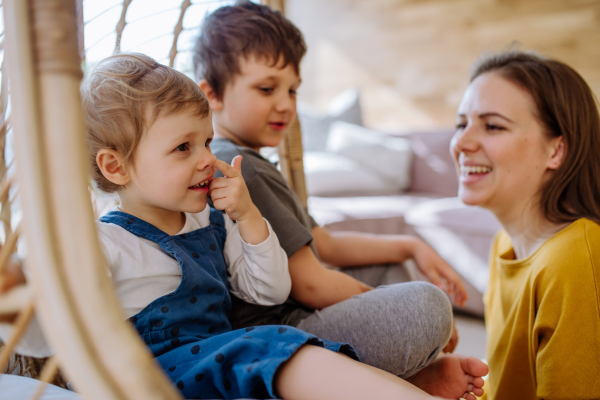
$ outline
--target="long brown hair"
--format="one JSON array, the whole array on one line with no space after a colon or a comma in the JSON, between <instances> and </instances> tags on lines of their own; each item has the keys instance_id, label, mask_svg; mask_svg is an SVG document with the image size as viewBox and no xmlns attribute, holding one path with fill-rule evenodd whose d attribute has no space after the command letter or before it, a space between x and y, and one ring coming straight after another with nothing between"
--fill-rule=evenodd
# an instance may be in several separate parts
<instances>
[{"instance_id":1,"label":"long brown hair","mask_svg":"<svg viewBox=\"0 0 600 400\"><path fill-rule=\"evenodd\" d=\"M545 58L530 52L509 51L482 58L475 66L470 82L484 73L495 72L529 92L535 104L537 118L545 128L546 135L551 138L562 136L566 151L563 163L541 189L541 208L548 220L557 223L571 222L582 217L588 218L600 224L600 118L596 99L584 79L573 69L562 62Z\"/></svg>"}]
</instances>

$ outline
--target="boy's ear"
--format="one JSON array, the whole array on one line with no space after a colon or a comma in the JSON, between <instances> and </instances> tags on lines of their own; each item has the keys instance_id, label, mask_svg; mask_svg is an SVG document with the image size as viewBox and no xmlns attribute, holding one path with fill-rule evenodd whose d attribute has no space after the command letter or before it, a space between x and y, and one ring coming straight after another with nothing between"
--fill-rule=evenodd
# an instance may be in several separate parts
<instances>
[{"instance_id":1,"label":"boy's ear","mask_svg":"<svg viewBox=\"0 0 600 400\"><path fill-rule=\"evenodd\" d=\"M217 96L211 85L207 81L206 79L203 79L197 84L204 93L208 100L210 106L213 111L220 111L223 107L223 102Z\"/></svg>"},{"instance_id":2,"label":"boy's ear","mask_svg":"<svg viewBox=\"0 0 600 400\"><path fill-rule=\"evenodd\" d=\"M98 151L96 158L96 162L103 176L112 183L122 186L124 186L130 182L131 178L127 172L125 167L123 158L120 153L111 149L105 148Z\"/></svg>"}]
</instances>

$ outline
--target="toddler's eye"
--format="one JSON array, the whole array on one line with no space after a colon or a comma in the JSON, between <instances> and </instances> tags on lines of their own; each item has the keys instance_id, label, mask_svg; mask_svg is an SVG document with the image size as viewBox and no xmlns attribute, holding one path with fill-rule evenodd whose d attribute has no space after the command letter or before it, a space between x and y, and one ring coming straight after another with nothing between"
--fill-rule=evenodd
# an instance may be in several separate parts
<instances>
[{"instance_id":1,"label":"toddler's eye","mask_svg":"<svg viewBox=\"0 0 600 400\"><path fill-rule=\"evenodd\" d=\"M175 151L178 151L183 152L188 150L189 149L189 145L188 142L187 142L180 145L175 148Z\"/></svg>"},{"instance_id":2,"label":"toddler's eye","mask_svg":"<svg viewBox=\"0 0 600 400\"><path fill-rule=\"evenodd\" d=\"M212 138L208 138L210 139L207 139L205 143L205 147L209 147L210 143L212 142Z\"/></svg>"},{"instance_id":3,"label":"toddler's eye","mask_svg":"<svg viewBox=\"0 0 600 400\"><path fill-rule=\"evenodd\" d=\"M297 94L297 90L293 89L290 89L289 93L291 94L289 95L295 96Z\"/></svg>"},{"instance_id":4,"label":"toddler's eye","mask_svg":"<svg viewBox=\"0 0 600 400\"><path fill-rule=\"evenodd\" d=\"M259 90L266 94L270 94L272 93L274 89L272 88L266 87L262 87L260 88L259 89Z\"/></svg>"}]
</instances>

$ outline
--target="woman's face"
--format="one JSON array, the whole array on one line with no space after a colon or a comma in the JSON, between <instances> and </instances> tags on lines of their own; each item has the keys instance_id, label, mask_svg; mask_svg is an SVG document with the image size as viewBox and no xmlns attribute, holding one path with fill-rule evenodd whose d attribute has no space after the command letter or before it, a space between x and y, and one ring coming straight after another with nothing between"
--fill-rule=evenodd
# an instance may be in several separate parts
<instances>
[{"instance_id":1,"label":"woman's face","mask_svg":"<svg viewBox=\"0 0 600 400\"><path fill-rule=\"evenodd\" d=\"M469 85L460 104L457 115L457 130L451 142L451 151L454 157L459 177L459 196L463 202L469 205L476 205L489 209L499 217L523 213L527 206L538 200L540 188L562 161L563 151L562 138L548 139L541 124L535 116L535 105L529 93L495 72L481 74Z\"/></svg>"}]
</instances>

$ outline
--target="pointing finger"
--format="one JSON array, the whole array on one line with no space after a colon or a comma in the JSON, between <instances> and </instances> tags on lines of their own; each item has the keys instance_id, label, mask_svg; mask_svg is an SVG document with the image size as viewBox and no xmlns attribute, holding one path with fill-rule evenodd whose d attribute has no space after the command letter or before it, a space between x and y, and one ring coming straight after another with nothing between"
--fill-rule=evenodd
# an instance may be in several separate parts
<instances>
[{"instance_id":1,"label":"pointing finger","mask_svg":"<svg viewBox=\"0 0 600 400\"><path fill-rule=\"evenodd\" d=\"M230 178L237 177L241 176L241 173L233 167L225 162L221 160L216 160L215 165L216 168L221 172L222 172L225 177ZM241 167L241 157L239 162Z\"/></svg>"},{"instance_id":2,"label":"pointing finger","mask_svg":"<svg viewBox=\"0 0 600 400\"><path fill-rule=\"evenodd\" d=\"M232 164L233 168L241 174L242 170L242 158L244 158L240 155L238 155L232 160Z\"/></svg>"}]
</instances>

